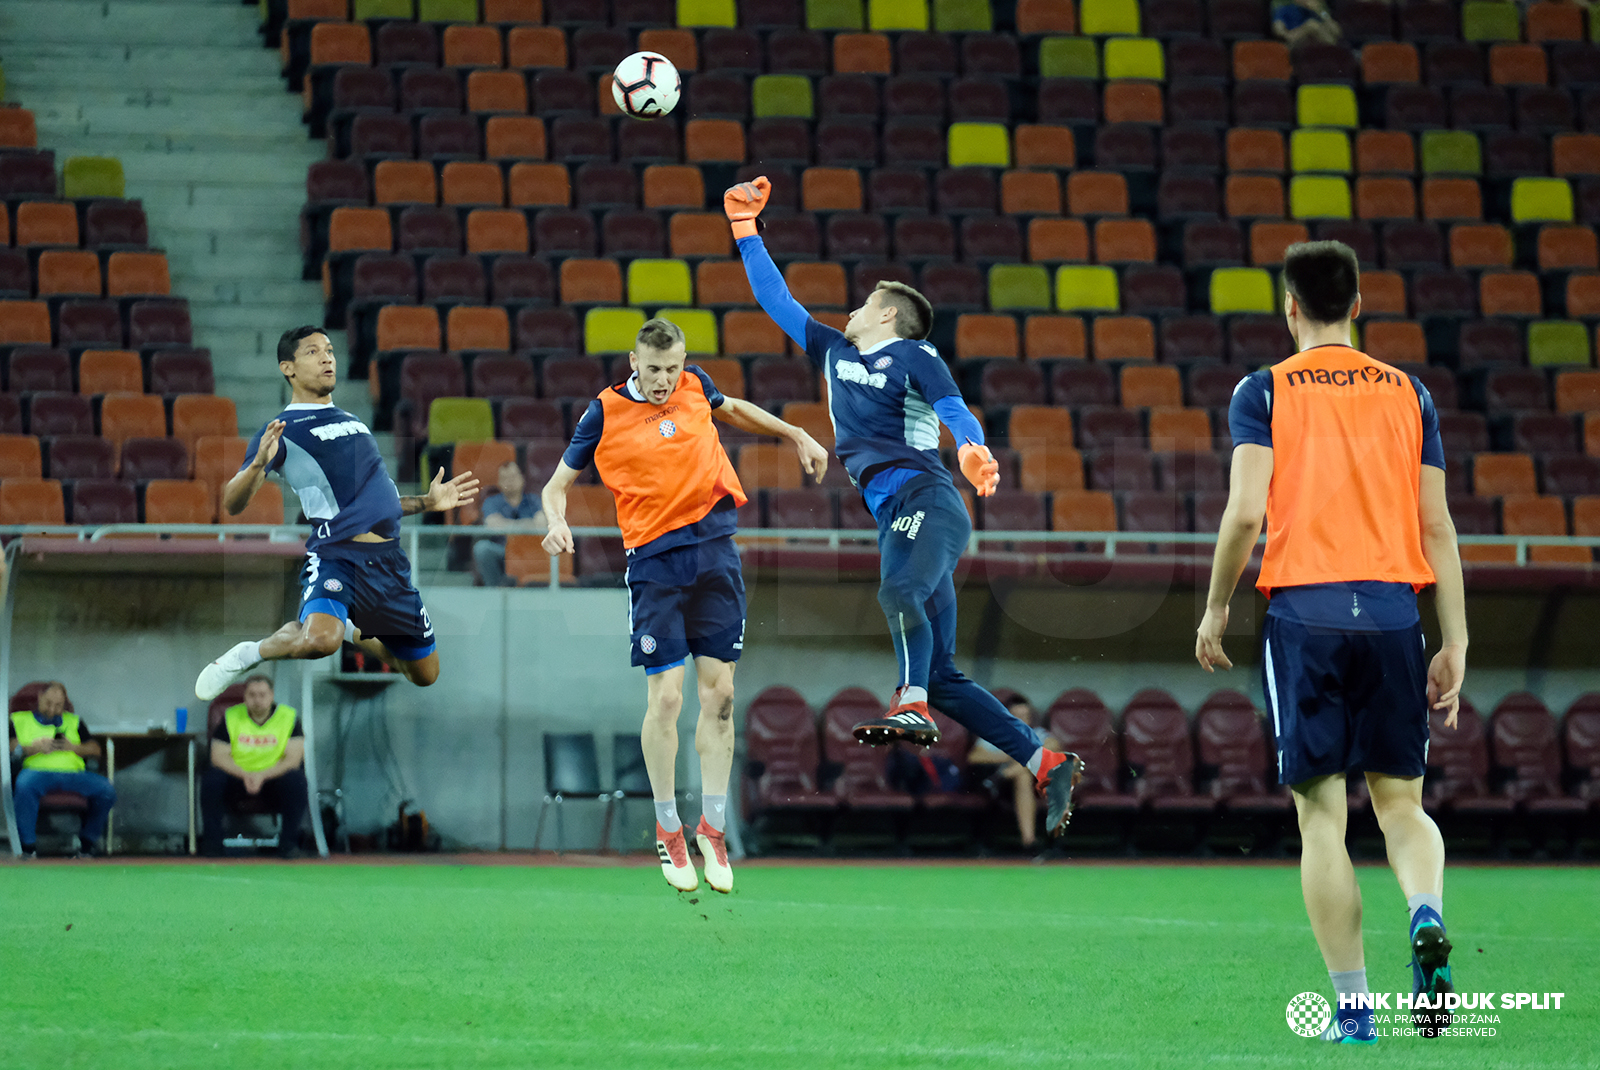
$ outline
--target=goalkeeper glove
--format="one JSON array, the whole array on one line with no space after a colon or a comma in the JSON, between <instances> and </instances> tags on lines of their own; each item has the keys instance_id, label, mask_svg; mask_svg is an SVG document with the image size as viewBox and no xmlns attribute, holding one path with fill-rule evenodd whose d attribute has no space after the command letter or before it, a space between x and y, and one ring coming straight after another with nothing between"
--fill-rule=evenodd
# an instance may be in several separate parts
<instances>
[{"instance_id":1,"label":"goalkeeper glove","mask_svg":"<svg viewBox=\"0 0 1600 1070\"><path fill-rule=\"evenodd\" d=\"M758 231L756 219L766 204L771 192L771 183L764 175L749 182L740 183L725 191L724 198L725 213L732 223L732 229L735 239L755 235Z\"/></svg>"},{"instance_id":2,"label":"goalkeeper glove","mask_svg":"<svg viewBox=\"0 0 1600 1070\"><path fill-rule=\"evenodd\" d=\"M999 477L999 464L985 445L975 444L969 441L958 449L959 464L964 475L974 486L978 495L983 497L992 496L998 487Z\"/></svg>"}]
</instances>

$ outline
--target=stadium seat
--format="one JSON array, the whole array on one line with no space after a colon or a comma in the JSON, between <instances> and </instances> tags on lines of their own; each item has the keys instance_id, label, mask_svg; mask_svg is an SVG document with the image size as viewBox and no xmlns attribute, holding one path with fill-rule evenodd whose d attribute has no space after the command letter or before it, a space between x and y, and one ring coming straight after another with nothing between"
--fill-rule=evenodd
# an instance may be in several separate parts
<instances>
[{"instance_id":1,"label":"stadium seat","mask_svg":"<svg viewBox=\"0 0 1600 1070\"><path fill-rule=\"evenodd\" d=\"M1187 715L1172 697L1163 690L1151 688L1136 693L1125 708L1122 717L1122 733L1127 762L1141 772L1133 784L1136 795L1156 812L1203 817L1215 808L1215 799L1194 793L1194 755Z\"/></svg>"},{"instance_id":2,"label":"stadium seat","mask_svg":"<svg viewBox=\"0 0 1600 1070\"><path fill-rule=\"evenodd\" d=\"M1542 313L1542 297L1537 277L1530 272L1513 271L1509 272L1485 272L1479 279L1479 307L1484 316L1539 317Z\"/></svg>"},{"instance_id":3,"label":"stadium seat","mask_svg":"<svg viewBox=\"0 0 1600 1070\"><path fill-rule=\"evenodd\" d=\"M1010 139L1004 126L997 123L969 122L955 122L948 127L948 163L950 167L980 166L1005 168L1011 166Z\"/></svg>"},{"instance_id":4,"label":"stadium seat","mask_svg":"<svg viewBox=\"0 0 1600 1070\"><path fill-rule=\"evenodd\" d=\"M61 180L62 196L69 199L107 198L120 199L125 197L125 182L123 166L116 158L83 156L67 158L62 167Z\"/></svg>"},{"instance_id":5,"label":"stadium seat","mask_svg":"<svg viewBox=\"0 0 1600 1070\"><path fill-rule=\"evenodd\" d=\"M1105 42L1103 50L1103 78L1108 79L1135 79L1157 81L1165 81L1166 75L1164 52L1160 41L1153 38L1129 37L1111 37Z\"/></svg>"},{"instance_id":6,"label":"stadium seat","mask_svg":"<svg viewBox=\"0 0 1600 1070\"><path fill-rule=\"evenodd\" d=\"M1045 268L1034 265L997 264L990 268L988 281L989 307L997 311L1012 309L1047 309L1051 307L1048 275Z\"/></svg>"},{"instance_id":7,"label":"stadium seat","mask_svg":"<svg viewBox=\"0 0 1600 1070\"><path fill-rule=\"evenodd\" d=\"M1120 375L1120 391L1121 403L1125 408L1178 407L1182 405L1182 386L1178 370L1170 366L1152 366L1130 365L1122 368ZM1097 320L1096 325L1105 321Z\"/></svg>"},{"instance_id":8,"label":"stadium seat","mask_svg":"<svg viewBox=\"0 0 1600 1070\"><path fill-rule=\"evenodd\" d=\"M1521 24L1520 14L1515 5L1509 5L1491 0L1466 0L1461 7L1461 38L1469 42L1518 41L1521 37Z\"/></svg>"},{"instance_id":9,"label":"stadium seat","mask_svg":"<svg viewBox=\"0 0 1600 1070\"><path fill-rule=\"evenodd\" d=\"M1281 264L1287 247L1292 244L1309 240L1309 233L1305 224L1267 221L1258 221L1251 225L1249 234L1250 246L1250 265L1258 267L1269 267Z\"/></svg>"},{"instance_id":10,"label":"stadium seat","mask_svg":"<svg viewBox=\"0 0 1600 1070\"><path fill-rule=\"evenodd\" d=\"M1537 241L1537 259L1540 272L1583 270L1592 271L1600 269L1600 248L1593 228L1589 226L1571 226L1547 225L1540 228Z\"/></svg>"},{"instance_id":11,"label":"stadium seat","mask_svg":"<svg viewBox=\"0 0 1600 1070\"><path fill-rule=\"evenodd\" d=\"M570 258L562 261L560 271L561 304L623 304L623 279L619 263L613 259Z\"/></svg>"},{"instance_id":12,"label":"stadium seat","mask_svg":"<svg viewBox=\"0 0 1600 1070\"><path fill-rule=\"evenodd\" d=\"M1566 180L1553 178L1519 178L1513 181L1511 196L1511 219L1516 223L1552 222L1569 223L1573 221L1573 201L1572 188Z\"/></svg>"},{"instance_id":13,"label":"stadium seat","mask_svg":"<svg viewBox=\"0 0 1600 1070\"><path fill-rule=\"evenodd\" d=\"M1351 219L1351 197L1348 183L1340 177L1296 175L1290 180L1289 193L1289 214L1296 219Z\"/></svg>"},{"instance_id":14,"label":"stadium seat","mask_svg":"<svg viewBox=\"0 0 1600 1070\"><path fill-rule=\"evenodd\" d=\"M817 715L791 687L767 687L755 696L746 711L744 731L752 783L746 783L744 797L745 813L754 820L767 811L827 812L836 808L840 802L834 792L819 790L816 777L820 762Z\"/></svg>"},{"instance_id":15,"label":"stadium seat","mask_svg":"<svg viewBox=\"0 0 1600 1070\"><path fill-rule=\"evenodd\" d=\"M39 439L31 435L0 434L0 481L12 479L38 479L42 477L42 453Z\"/></svg>"},{"instance_id":16,"label":"stadium seat","mask_svg":"<svg viewBox=\"0 0 1600 1070\"><path fill-rule=\"evenodd\" d=\"M1024 322L1024 356L1032 360L1050 360L1057 359L1080 360L1087 358L1086 336L1082 319L1076 316L1028 315Z\"/></svg>"},{"instance_id":17,"label":"stadium seat","mask_svg":"<svg viewBox=\"0 0 1600 1070\"><path fill-rule=\"evenodd\" d=\"M65 435L93 435L95 431L90 401L87 397L62 393L35 394L28 409L26 428L7 425L16 428L9 433L26 432L42 438Z\"/></svg>"},{"instance_id":18,"label":"stadium seat","mask_svg":"<svg viewBox=\"0 0 1600 1070\"><path fill-rule=\"evenodd\" d=\"M1018 124L1014 130L1014 166L1018 168L1073 168L1076 164L1076 154L1072 131L1068 127L1039 124Z\"/></svg>"},{"instance_id":19,"label":"stadium seat","mask_svg":"<svg viewBox=\"0 0 1600 1070\"><path fill-rule=\"evenodd\" d=\"M1210 286L1210 309L1215 316L1242 313L1271 313L1276 307L1272 278L1266 271L1256 268L1219 268L1212 272Z\"/></svg>"},{"instance_id":20,"label":"stadium seat","mask_svg":"<svg viewBox=\"0 0 1600 1070\"><path fill-rule=\"evenodd\" d=\"M189 452L183 443L174 438L154 438L132 437L121 443L120 478L128 482L143 482L153 479L187 480L192 472Z\"/></svg>"},{"instance_id":21,"label":"stadium seat","mask_svg":"<svg viewBox=\"0 0 1600 1070\"><path fill-rule=\"evenodd\" d=\"M1078 219L1035 218L1030 220L1028 230L1028 256L1030 260L1046 263L1075 262L1087 262L1090 257L1089 233L1085 221Z\"/></svg>"},{"instance_id":22,"label":"stadium seat","mask_svg":"<svg viewBox=\"0 0 1600 1070\"><path fill-rule=\"evenodd\" d=\"M1588 329L1584 324L1570 321L1535 321L1528 324L1527 333L1527 350L1529 363L1537 367L1556 365L1593 365L1593 351Z\"/></svg>"},{"instance_id":23,"label":"stadium seat","mask_svg":"<svg viewBox=\"0 0 1600 1070\"><path fill-rule=\"evenodd\" d=\"M629 308L591 308L584 317L584 352L590 354L625 353L633 350L638 332L645 322L645 314L641 310Z\"/></svg>"},{"instance_id":24,"label":"stadium seat","mask_svg":"<svg viewBox=\"0 0 1600 1070\"><path fill-rule=\"evenodd\" d=\"M71 356L64 350L30 346L13 349L9 360L7 390L14 394L29 394L39 392L70 392L72 388ZM142 392L142 384L134 392Z\"/></svg>"},{"instance_id":25,"label":"stadium seat","mask_svg":"<svg viewBox=\"0 0 1600 1070\"><path fill-rule=\"evenodd\" d=\"M1532 458L1528 454L1512 453L1478 453L1473 456L1472 475L1473 493L1481 497L1499 497L1507 495L1536 493L1536 483Z\"/></svg>"},{"instance_id":26,"label":"stadium seat","mask_svg":"<svg viewBox=\"0 0 1600 1070\"><path fill-rule=\"evenodd\" d=\"M1352 152L1349 136L1340 130L1303 128L1292 131L1290 139L1290 158L1292 170L1296 172L1316 172L1348 174L1353 170Z\"/></svg>"},{"instance_id":27,"label":"stadium seat","mask_svg":"<svg viewBox=\"0 0 1600 1070\"><path fill-rule=\"evenodd\" d=\"M77 525L93 526L138 523L138 505L135 487L130 483L104 478L79 478L73 482L68 493L70 522Z\"/></svg>"},{"instance_id":28,"label":"stadium seat","mask_svg":"<svg viewBox=\"0 0 1600 1070\"><path fill-rule=\"evenodd\" d=\"M1355 129L1360 127L1356 98L1353 90L1349 86L1335 85L1301 85L1297 93L1296 104L1297 122L1301 127L1315 126Z\"/></svg>"},{"instance_id":29,"label":"stadium seat","mask_svg":"<svg viewBox=\"0 0 1600 1070\"><path fill-rule=\"evenodd\" d=\"M168 422L162 399L154 395L114 394L106 397L101 405L99 434L112 442L114 449L120 450L121 443L130 438L165 438L168 433Z\"/></svg>"},{"instance_id":30,"label":"stadium seat","mask_svg":"<svg viewBox=\"0 0 1600 1070\"><path fill-rule=\"evenodd\" d=\"M1155 360L1155 330L1153 321L1143 316L1099 316L1091 324L1091 352L1096 361Z\"/></svg>"},{"instance_id":31,"label":"stadium seat","mask_svg":"<svg viewBox=\"0 0 1600 1070\"><path fill-rule=\"evenodd\" d=\"M190 455L194 454L197 440L206 436L229 438L236 436L239 430L238 416L232 399L208 394L183 394L174 399L172 410L172 437L182 443Z\"/></svg>"},{"instance_id":32,"label":"stadium seat","mask_svg":"<svg viewBox=\"0 0 1600 1070\"><path fill-rule=\"evenodd\" d=\"M215 518L207 486L196 481L173 479L153 479L146 485L143 498L143 522L149 524L211 524Z\"/></svg>"},{"instance_id":33,"label":"stadium seat","mask_svg":"<svg viewBox=\"0 0 1600 1070\"><path fill-rule=\"evenodd\" d=\"M508 203L513 208L567 208L571 203L572 197L569 172L563 164L518 162L511 165L507 183ZM572 218L563 212L551 217L546 223L547 230L556 219L565 222ZM592 235L593 221L591 217L586 220L587 234ZM539 217L535 216L535 230L539 228Z\"/></svg>"},{"instance_id":34,"label":"stadium seat","mask_svg":"<svg viewBox=\"0 0 1600 1070\"><path fill-rule=\"evenodd\" d=\"M1230 218L1239 219L1264 218L1277 220L1285 215L1285 201L1282 181L1277 176L1233 173L1228 175L1225 182L1224 195L1225 212ZM1331 178L1330 182L1343 182Z\"/></svg>"},{"instance_id":35,"label":"stadium seat","mask_svg":"<svg viewBox=\"0 0 1600 1070\"><path fill-rule=\"evenodd\" d=\"M61 525L66 523L61 481L52 479L9 478L0 483L0 525Z\"/></svg>"},{"instance_id":36,"label":"stadium seat","mask_svg":"<svg viewBox=\"0 0 1600 1070\"><path fill-rule=\"evenodd\" d=\"M1357 135L1355 151L1357 170L1364 174L1392 173L1406 175L1412 175L1417 168L1415 143L1410 135L1401 130L1361 130Z\"/></svg>"},{"instance_id":37,"label":"stadium seat","mask_svg":"<svg viewBox=\"0 0 1600 1070\"><path fill-rule=\"evenodd\" d=\"M1120 310L1120 298L1117 277L1113 268L1102 266L1064 266L1056 270L1056 308L1062 311L1093 311L1116 312Z\"/></svg>"},{"instance_id":38,"label":"stadium seat","mask_svg":"<svg viewBox=\"0 0 1600 1070\"><path fill-rule=\"evenodd\" d=\"M34 200L18 203L15 213L14 243L19 248L61 247L76 248L80 243L77 212L71 204Z\"/></svg>"},{"instance_id":39,"label":"stadium seat","mask_svg":"<svg viewBox=\"0 0 1600 1070\"><path fill-rule=\"evenodd\" d=\"M62 435L43 440L46 468L44 475L61 481L88 480L109 480L115 477L116 469L113 449L108 441L97 436ZM229 477L243 465L242 455L240 462L229 471ZM0 479L16 477L18 473L0 475Z\"/></svg>"}]
</instances>

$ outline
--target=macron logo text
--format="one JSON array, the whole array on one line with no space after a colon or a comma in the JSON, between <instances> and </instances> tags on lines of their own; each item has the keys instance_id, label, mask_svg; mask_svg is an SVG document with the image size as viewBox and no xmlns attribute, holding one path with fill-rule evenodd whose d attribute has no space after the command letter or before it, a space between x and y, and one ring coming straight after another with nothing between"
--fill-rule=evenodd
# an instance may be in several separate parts
<instances>
[{"instance_id":1,"label":"macron logo text","mask_svg":"<svg viewBox=\"0 0 1600 1070\"><path fill-rule=\"evenodd\" d=\"M329 441L356 434L371 434L369 430L360 420L350 420L311 428L311 432L314 436L323 441Z\"/></svg>"}]
</instances>

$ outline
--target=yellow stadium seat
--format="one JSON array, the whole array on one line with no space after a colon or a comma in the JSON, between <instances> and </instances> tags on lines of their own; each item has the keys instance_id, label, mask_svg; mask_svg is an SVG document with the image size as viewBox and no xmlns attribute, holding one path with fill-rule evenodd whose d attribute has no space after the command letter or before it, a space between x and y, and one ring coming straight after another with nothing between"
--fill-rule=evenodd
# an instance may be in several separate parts
<instances>
[{"instance_id":1,"label":"yellow stadium seat","mask_svg":"<svg viewBox=\"0 0 1600 1070\"><path fill-rule=\"evenodd\" d=\"M688 264L681 260L639 258L632 261L627 269L627 283L628 303L635 306L646 305L689 305L693 303L693 292Z\"/></svg>"},{"instance_id":2,"label":"yellow stadium seat","mask_svg":"<svg viewBox=\"0 0 1600 1070\"><path fill-rule=\"evenodd\" d=\"M813 116L813 98L810 78L798 75L759 75L752 85L751 104L753 117L757 119L773 117L794 117L810 120Z\"/></svg>"},{"instance_id":3,"label":"yellow stadium seat","mask_svg":"<svg viewBox=\"0 0 1600 1070\"><path fill-rule=\"evenodd\" d=\"M494 424L493 411L487 398L435 398L430 402L428 422L428 442L432 445L462 441L485 441L494 438Z\"/></svg>"},{"instance_id":4,"label":"yellow stadium seat","mask_svg":"<svg viewBox=\"0 0 1600 1070\"><path fill-rule=\"evenodd\" d=\"M1322 129L1298 129L1291 132L1290 153L1292 170L1296 172L1326 172L1349 174L1352 170L1352 154L1349 136L1342 131Z\"/></svg>"},{"instance_id":5,"label":"yellow stadium seat","mask_svg":"<svg viewBox=\"0 0 1600 1070\"><path fill-rule=\"evenodd\" d=\"M1352 210L1350 189L1347 180L1338 177L1326 176L1296 175L1290 181L1290 215L1296 219L1350 219Z\"/></svg>"},{"instance_id":6,"label":"yellow stadium seat","mask_svg":"<svg viewBox=\"0 0 1600 1070\"><path fill-rule=\"evenodd\" d=\"M1574 218L1574 203L1571 185L1565 178L1523 177L1515 179L1512 186L1511 204L1512 220L1517 223L1540 222L1572 222Z\"/></svg>"},{"instance_id":7,"label":"yellow stadium seat","mask_svg":"<svg viewBox=\"0 0 1600 1070\"><path fill-rule=\"evenodd\" d=\"M1039 60L1040 76L1047 78L1059 77L1064 78L1097 79L1101 76L1100 58L1094 41L1085 37L1069 36L1051 36L1041 41L1039 47Z\"/></svg>"},{"instance_id":8,"label":"yellow stadium seat","mask_svg":"<svg viewBox=\"0 0 1600 1070\"><path fill-rule=\"evenodd\" d=\"M1213 271L1210 283L1210 310L1215 315L1242 313L1272 313L1277 309L1272 277L1266 270L1255 268L1222 268Z\"/></svg>"},{"instance_id":9,"label":"yellow stadium seat","mask_svg":"<svg viewBox=\"0 0 1600 1070\"><path fill-rule=\"evenodd\" d=\"M626 353L633 349L639 331L647 318L642 310L630 308L592 308L585 314L584 331L585 352L589 354Z\"/></svg>"},{"instance_id":10,"label":"yellow stadium seat","mask_svg":"<svg viewBox=\"0 0 1600 1070\"><path fill-rule=\"evenodd\" d=\"M1120 310L1120 296L1116 271L1108 265L1090 266L1064 266L1058 269L1056 276L1056 305L1060 311L1106 311L1115 312Z\"/></svg>"},{"instance_id":11,"label":"yellow stadium seat","mask_svg":"<svg viewBox=\"0 0 1600 1070\"><path fill-rule=\"evenodd\" d=\"M1360 127L1356 98L1353 89L1346 85L1301 85L1297 93L1297 121L1299 126L1323 126L1355 129Z\"/></svg>"},{"instance_id":12,"label":"yellow stadium seat","mask_svg":"<svg viewBox=\"0 0 1600 1070\"><path fill-rule=\"evenodd\" d=\"M949 167L978 166L1010 168L1010 138L1005 125L997 123L959 122L950 124L948 138Z\"/></svg>"},{"instance_id":13,"label":"yellow stadium seat","mask_svg":"<svg viewBox=\"0 0 1600 1070\"><path fill-rule=\"evenodd\" d=\"M684 27L720 27L733 28L737 26L737 13L735 0L677 0L677 25Z\"/></svg>"},{"instance_id":14,"label":"yellow stadium seat","mask_svg":"<svg viewBox=\"0 0 1600 1070\"><path fill-rule=\"evenodd\" d=\"M1084 35L1115 35L1136 36L1140 35L1140 14L1137 0L1083 0L1079 13L1079 32Z\"/></svg>"},{"instance_id":15,"label":"yellow stadium seat","mask_svg":"<svg viewBox=\"0 0 1600 1070\"><path fill-rule=\"evenodd\" d=\"M1138 79L1160 81L1165 81L1164 56L1161 42L1155 38L1115 37L1106 41L1103 50L1103 66L1105 79Z\"/></svg>"},{"instance_id":16,"label":"yellow stadium seat","mask_svg":"<svg viewBox=\"0 0 1600 1070\"><path fill-rule=\"evenodd\" d=\"M868 0L868 25L872 31L925 31L929 29L929 16L927 0Z\"/></svg>"},{"instance_id":17,"label":"yellow stadium seat","mask_svg":"<svg viewBox=\"0 0 1600 1070\"><path fill-rule=\"evenodd\" d=\"M659 317L674 322L684 333L687 353L692 354L715 354L720 352L717 321L714 313L705 309L679 308L663 308L656 313Z\"/></svg>"},{"instance_id":18,"label":"yellow stadium seat","mask_svg":"<svg viewBox=\"0 0 1600 1070\"><path fill-rule=\"evenodd\" d=\"M1010 309L1050 309L1049 279L1046 269L1040 265L998 264L991 267L989 274L989 301L991 309L998 311Z\"/></svg>"},{"instance_id":19,"label":"yellow stadium seat","mask_svg":"<svg viewBox=\"0 0 1600 1070\"><path fill-rule=\"evenodd\" d=\"M988 0L933 0L932 6L934 29L942 33L988 33L993 31L993 16Z\"/></svg>"},{"instance_id":20,"label":"yellow stadium seat","mask_svg":"<svg viewBox=\"0 0 1600 1070\"><path fill-rule=\"evenodd\" d=\"M862 0L806 0L806 27L814 31L860 31L865 27Z\"/></svg>"}]
</instances>

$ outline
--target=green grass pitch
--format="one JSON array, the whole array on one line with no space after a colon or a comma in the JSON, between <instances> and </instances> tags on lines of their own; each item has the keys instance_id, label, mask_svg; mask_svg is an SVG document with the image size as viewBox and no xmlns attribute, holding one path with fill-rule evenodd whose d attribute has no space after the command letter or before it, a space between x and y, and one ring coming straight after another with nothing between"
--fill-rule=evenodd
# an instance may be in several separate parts
<instances>
[{"instance_id":1,"label":"green grass pitch","mask_svg":"<svg viewBox=\"0 0 1600 1070\"><path fill-rule=\"evenodd\" d=\"M1300 990L1331 991L1305 920L1294 866L1095 865L741 865L734 896L673 894L652 865L96 864L7 865L0 873L4 918L0 926L0 1064L11 1070L511 1068L794 1068L1326 1066L1563 1068L1595 1067L1600 930L1593 917L1600 874L1593 868L1450 868L1445 901L1462 991L1565 991L1561 1011L1501 1011L1496 1037L1387 1038L1374 1049L1338 1047L1300 1038L1286 1027L1285 1004ZM1388 869L1362 866L1369 973L1374 990L1410 990L1404 903Z\"/></svg>"}]
</instances>

